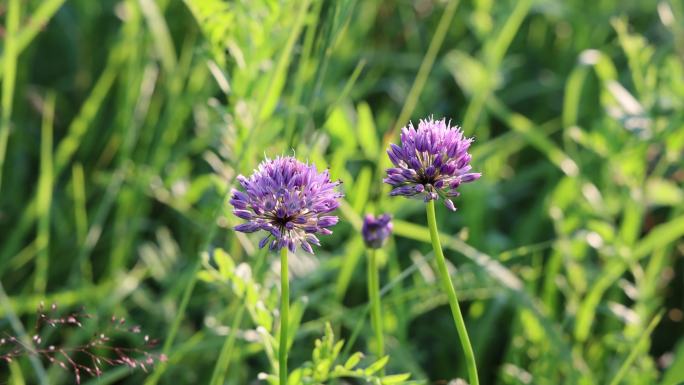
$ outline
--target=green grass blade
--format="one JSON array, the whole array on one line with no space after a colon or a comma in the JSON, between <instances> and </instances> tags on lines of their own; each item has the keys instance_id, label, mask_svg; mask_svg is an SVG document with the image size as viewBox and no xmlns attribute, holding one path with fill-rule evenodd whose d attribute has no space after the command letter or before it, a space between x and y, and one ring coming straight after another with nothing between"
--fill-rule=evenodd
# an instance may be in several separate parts
<instances>
[{"instance_id":1,"label":"green grass blade","mask_svg":"<svg viewBox=\"0 0 684 385\"><path fill-rule=\"evenodd\" d=\"M651 334L662 318L663 313L661 310L651 321L631 350L629 354L610 383L610 385L619 385L622 380L627 374L630 367L637 358L639 354L643 354L643 350Z\"/></svg>"},{"instance_id":2,"label":"green grass blade","mask_svg":"<svg viewBox=\"0 0 684 385\"><path fill-rule=\"evenodd\" d=\"M7 7L4 53L2 64L3 71L6 75L2 85L2 94L0 110L1 115L0 118L0 192L2 191L3 173L9 137L12 124L12 113L14 97L14 92L17 74L16 73L19 51L18 47L17 34L21 12L21 4L20 0L9 0Z\"/></svg>"},{"instance_id":3,"label":"green grass blade","mask_svg":"<svg viewBox=\"0 0 684 385\"><path fill-rule=\"evenodd\" d=\"M173 73L177 63L175 50L171 36L168 27L159 7L154 0L138 0L142 12L148 24L155 43L156 48L164 69L168 73Z\"/></svg>"},{"instance_id":4,"label":"green grass blade","mask_svg":"<svg viewBox=\"0 0 684 385\"><path fill-rule=\"evenodd\" d=\"M38 199L37 204L38 225L36 243L38 250L34 286L34 290L38 293L44 293L46 289L48 281L48 271L50 251L50 236L51 210L53 190L53 136L55 97L55 93L49 93L46 98L44 105L43 116L43 120L41 132L41 163L37 195Z\"/></svg>"}]
</instances>

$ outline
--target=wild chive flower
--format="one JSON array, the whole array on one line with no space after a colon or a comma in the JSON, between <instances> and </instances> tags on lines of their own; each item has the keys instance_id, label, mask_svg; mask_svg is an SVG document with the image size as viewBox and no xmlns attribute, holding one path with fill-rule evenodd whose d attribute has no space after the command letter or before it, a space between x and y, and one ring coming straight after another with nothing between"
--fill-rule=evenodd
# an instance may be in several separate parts
<instances>
[{"instance_id":1,"label":"wild chive flower","mask_svg":"<svg viewBox=\"0 0 684 385\"><path fill-rule=\"evenodd\" d=\"M423 196L426 203L427 220L438 272L443 289L446 293L467 366L471 385L479 385L479 381L475 357L458 301L457 295L450 276L440 242L435 212L435 201L441 196L449 209L455 212L455 207L450 198L460 194L455 190L460 184L470 182L479 178L482 174L469 172L471 156L468 151L473 139L464 137L459 127L451 127L445 120L435 121L431 118L420 121L417 130L410 124L402 129L401 140L402 147L392 144L388 152L391 161L397 167L388 169L384 182L394 186L391 195L414 196Z\"/></svg>"},{"instance_id":2,"label":"wild chive flower","mask_svg":"<svg viewBox=\"0 0 684 385\"><path fill-rule=\"evenodd\" d=\"M470 168L471 155L467 152L473 139L464 137L463 133L458 126L451 127L444 119L436 121L431 118L420 120L417 131L411 123L402 129L401 138L401 146L394 144L386 151L395 167L387 169L387 176L383 181L395 188L389 193L393 196L422 196L425 201L436 200L440 197L444 198L445 205L452 211L456 210L451 198L460 195L456 190L460 184L471 182L479 178L482 174L469 172Z\"/></svg>"},{"instance_id":3,"label":"wild chive flower","mask_svg":"<svg viewBox=\"0 0 684 385\"><path fill-rule=\"evenodd\" d=\"M234 209L233 214L247 221L235 227L236 231L248 233L264 230L268 233L259 243L260 249L269 244L271 250L277 251L285 247L294 252L298 244L306 251L313 254L312 244L321 246L317 234L327 235L333 233L328 228L338 223L338 216L324 215L335 210L339 205L338 199L344 195L336 190L341 181L331 181L327 170L319 173L314 165L305 164L292 157L277 157L276 159L263 161L249 178L240 175L236 178L246 192L233 189L230 202Z\"/></svg>"},{"instance_id":4,"label":"wild chive flower","mask_svg":"<svg viewBox=\"0 0 684 385\"><path fill-rule=\"evenodd\" d=\"M388 214L379 215L376 219L372 214L367 214L364 219L364 222L362 228L362 236L367 247L375 249L380 248L384 245L391 234L393 229L393 225L391 221L391 216Z\"/></svg>"}]
</instances>

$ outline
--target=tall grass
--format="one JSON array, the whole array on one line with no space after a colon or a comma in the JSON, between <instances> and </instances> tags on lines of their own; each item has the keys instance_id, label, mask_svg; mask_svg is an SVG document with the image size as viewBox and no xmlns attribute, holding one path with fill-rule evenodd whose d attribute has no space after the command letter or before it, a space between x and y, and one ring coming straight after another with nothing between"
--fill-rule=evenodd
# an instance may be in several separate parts
<instances>
[{"instance_id":1,"label":"tall grass","mask_svg":"<svg viewBox=\"0 0 684 385\"><path fill-rule=\"evenodd\" d=\"M7 295L0 298L0 332L27 329L40 302L124 317L161 339L169 360L148 374L115 369L90 384L129 383L248 384L261 377L275 384L278 277L276 256L258 253L255 238L230 230L236 224L225 199L238 174L248 174L264 156L287 154L316 163L344 182L345 199L339 211L342 219L316 256L290 254L289 363L293 378L305 362L357 363L375 377L384 362L370 348L376 339L368 316L361 219L366 212L393 212L396 236L378 252L387 374L411 372L411 383L430 384L468 377L466 363L452 343L458 340L448 307L448 298L431 269L430 235L421 202L389 199L380 178L388 162L384 150L408 121L429 115L449 117L477 139L472 149L474 168L484 173L480 182L463 187L456 214L437 217L447 266L459 296L482 384L675 384L684 381L684 261L684 5L676 1L449 1L101 0L10 0L0 3L0 45L0 280ZM0 365L0 383L72 383L70 373L35 359ZM91 337L86 328L67 336L75 346ZM335 357L336 339L348 340ZM342 383L331 370L329 383Z\"/></svg>"}]
</instances>

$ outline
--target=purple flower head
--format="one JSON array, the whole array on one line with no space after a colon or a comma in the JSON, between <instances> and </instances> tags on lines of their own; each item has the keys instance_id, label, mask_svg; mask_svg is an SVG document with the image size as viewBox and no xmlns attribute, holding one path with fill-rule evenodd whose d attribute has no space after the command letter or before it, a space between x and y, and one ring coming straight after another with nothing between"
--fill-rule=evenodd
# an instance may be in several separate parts
<instances>
[{"instance_id":1,"label":"purple flower head","mask_svg":"<svg viewBox=\"0 0 684 385\"><path fill-rule=\"evenodd\" d=\"M391 216L388 214L383 214L377 217L377 218L370 214L367 214L364 219L362 230L362 236L367 247L377 249L383 246L392 233L393 227L391 220Z\"/></svg>"},{"instance_id":2,"label":"purple flower head","mask_svg":"<svg viewBox=\"0 0 684 385\"><path fill-rule=\"evenodd\" d=\"M401 147L392 143L387 152L395 167L386 170L387 176L383 181L394 187L390 194L394 196L423 197L424 201L436 200L441 196L449 209L455 212L456 208L450 198L458 196L457 188L460 184L474 181L480 177L481 173L472 173L470 164L471 156L468 151L473 139L464 137L463 133L458 126L451 127L445 120L435 121L431 119L420 120L417 131L411 123L402 129L401 138Z\"/></svg>"},{"instance_id":3,"label":"purple flower head","mask_svg":"<svg viewBox=\"0 0 684 385\"><path fill-rule=\"evenodd\" d=\"M232 189L230 202L234 209L233 214L247 221L235 227L236 231L248 233L264 230L267 234L259 243L260 249L269 244L270 249L275 251L286 247L294 253L298 244L306 251L313 254L312 244L320 245L317 234L329 235L333 232L327 228L334 225L339 221L337 216L324 215L335 210L339 205L338 199L344 195L335 189L341 182L331 181L327 170L319 173L314 165L305 164L292 157L278 157L273 160L267 159L262 162L249 178L240 175L236 178L246 192Z\"/></svg>"}]
</instances>

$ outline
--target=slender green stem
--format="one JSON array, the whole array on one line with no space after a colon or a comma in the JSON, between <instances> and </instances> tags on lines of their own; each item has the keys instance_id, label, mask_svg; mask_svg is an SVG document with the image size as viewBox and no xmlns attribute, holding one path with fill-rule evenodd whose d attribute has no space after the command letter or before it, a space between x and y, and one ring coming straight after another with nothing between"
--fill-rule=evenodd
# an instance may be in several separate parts
<instances>
[{"instance_id":1,"label":"slender green stem","mask_svg":"<svg viewBox=\"0 0 684 385\"><path fill-rule=\"evenodd\" d=\"M230 327L212 374L209 385L221 385L225 383L225 378L235 350L236 340L238 334L237 332L240 327L247 306L244 298L238 296L236 299L240 302L237 310L234 314ZM253 269L254 276L257 280L262 274L267 255L267 249L260 249L257 254L257 259Z\"/></svg>"},{"instance_id":2,"label":"slender green stem","mask_svg":"<svg viewBox=\"0 0 684 385\"><path fill-rule=\"evenodd\" d=\"M368 249L369 256L367 274L369 300L371 308L371 323L375 333L376 343L376 353L378 358L384 357L384 340L382 323L381 306L379 283L379 275L376 254L376 249Z\"/></svg>"},{"instance_id":3,"label":"slender green stem","mask_svg":"<svg viewBox=\"0 0 684 385\"><path fill-rule=\"evenodd\" d=\"M244 303L241 303L238 308L237 312L235 313L231 327L222 347L219 357L213 371L209 384L212 385L220 385L224 383L227 370L231 359L235 344L237 332L236 332L242 321L246 306Z\"/></svg>"},{"instance_id":4,"label":"slender green stem","mask_svg":"<svg viewBox=\"0 0 684 385\"><path fill-rule=\"evenodd\" d=\"M434 199L427 202L427 217L430 234L436 260L439 275L443 288L447 295L455 324L461 343L465 357L469 375L470 385L479 385L476 363L472 347L468 335L455 290L449 274L439 238L436 221Z\"/></svg>"},{"instance_id":5,"label":"slender green stem","mask_svg":"<svg viewBox=\"0 0 684 385\"><path fill-rule=\"evenodd\" d=\"M181 323L185 316L185 312L189 303L191 296L197 281L197 273L201 267L201 260L199 257L193 266L182 296L181 301L176 312L176 315L169 330L162 349L162 355L169 356L173 343L181 325ZM168 364L168 362L162 362L158 365L157 365L155 370L145 382L144 385L155 385L165 371Z\"/></svg>"},{"instance_id":6,"label":"slender green stem","mask_svg":"<svg viewBox=\"0 0 684 385\"><path fill-rule=\"evenodd\" d=\"M640 353L647 349L648 340L651 334L662 318L663 310L656 314L631 350L628 356L621 366L611 382L610 385L619 385L622 380L627 374L630 368Z\"/></svg>"},{"instance_id":7,"label":"slender green stem","mask_svg":"<svg viewBox=\"0 0 684 385\"><path fill-rule=\"evenodd\" d=\"M14 91L16 80L17 59L19 54L19 50L17 46L17 39L20 23L22 2L18 0L10 0L7 6L7 14L5 18L4 51L4 57L0 58L2 61L2 66L5 78L2 84L2 95L0 101L0 186L2 185L3 171L6 155L10 131Z\"/></svg>"},{"instance_id":8,"label":"slender green stem","mask_svg":"<svg viewBox=\"0 0 684 385\"><path fill-rule=\"evenodd\" d=\"M279 362L279 369L280 385L288 385L288 371L287 367L288 349L289 303L289 288L288 265L288 249L284 246L281 250L281 299L280 322Z\"/></svg>"}]
</instances>

